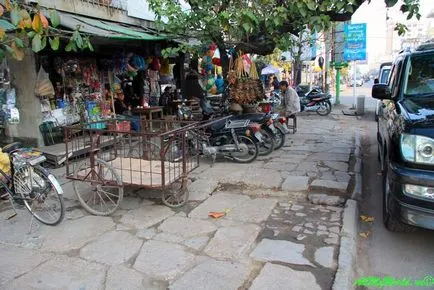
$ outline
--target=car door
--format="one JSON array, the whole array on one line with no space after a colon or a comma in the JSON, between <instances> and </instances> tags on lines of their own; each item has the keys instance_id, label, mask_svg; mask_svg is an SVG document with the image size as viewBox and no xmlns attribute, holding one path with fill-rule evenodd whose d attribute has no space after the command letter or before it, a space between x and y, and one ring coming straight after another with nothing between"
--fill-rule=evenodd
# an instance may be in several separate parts
<instances>
[{"instance_id":1,"label":"car door","mask_svg":"<svg viewBox=\"0 0 434 290\"><path fill-rule=\"evenodd\" d=\"M396 60L391 69L390 76L388 81L388 85L392 96L392 100L383 100L381 106L381 114L379 120L379 128L383 145L383 149L388 149L390 145L389 141L391 140L393 135L396 130L396 125L395 127L397 116L395 102L398 96L399 90L399 85L401 77L402 68L404 59L401 57Z\"/></svg>"}]
</instances>

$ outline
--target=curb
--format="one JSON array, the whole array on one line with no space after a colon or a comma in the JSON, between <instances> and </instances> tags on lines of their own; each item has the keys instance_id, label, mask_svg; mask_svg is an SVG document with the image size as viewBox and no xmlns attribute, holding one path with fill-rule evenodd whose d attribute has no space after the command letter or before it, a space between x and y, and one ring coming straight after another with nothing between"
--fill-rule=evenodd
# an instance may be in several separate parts
<instances>
[{"instance_id":1,"label":"curb","mask_svg":"<svg viewBox=\"0 0 434 290\"><path fill-rule=\"evenodd\" d=\"M360 201L362 198L362 169L361 148L361 137L359 132L355 132L355 146L354 155L356 159L355 168L354 166L355 180L355 184L353 192L351 198L352 199Z\"/></svg>"},{"instance_id":2,"label":"curb","mask_svg":"<svg viewBox=\"0 0 434 290\"><path fill-rule=\"evenodd\" d=\"M361 137L359 132L356 132L354 137L355 139L355 148L354 153L356 161L354 169L355 175L355 184L351 199L347 200L345 207L343 219L343 224L341 232L341 241L339 249L338 268L332 288L334 290L349 289L353 289L354 273L355 263L357 254L358 228L358 214L359 216L357 200L361 200L362 196L362 170L361 147Z\"/></svg>"},{"instance_id":3,"label":"curb","mask_svg":"<svg viewBox=\"0 0 434 290\"><path fill-rule=\"evenodd\" d=\"M355 263L357 251L358 213L357 201L348 198L345 207L343 219L343 224L341 232L341 241L339 249L338 268L332 288L334 290L353 289L354 273Z\"/></svg>"}]
</instances>

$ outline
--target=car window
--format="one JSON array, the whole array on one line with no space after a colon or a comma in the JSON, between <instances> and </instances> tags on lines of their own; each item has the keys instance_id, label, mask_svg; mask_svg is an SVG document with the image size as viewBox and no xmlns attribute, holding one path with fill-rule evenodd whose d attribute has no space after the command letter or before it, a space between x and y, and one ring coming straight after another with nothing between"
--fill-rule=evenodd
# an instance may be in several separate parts
<instances>
[{"instance_id":1,"label":"car window","mask_svg":"<svg viewBox=\"0 0 434 290\"><path fill-rule=\"evenodd\" d=\"M427 54L411 55L410 57L405 71L404 84L404 93L408 96L414 96L430 94L434 94L434 53L425 53Z\"/></svg>"},{"instance_id":2,"label":"car window","mask_svg":"<svg viewBox=\"0 0 434 290\"><path fill-rule=\"evenodd\" d=\"M398 87L400 75L400 71L402 66L402 59L398 59L392 67L390 74L391 74L388 84L391 94L392 92L392 97L396 96L396 94Z\"/></svg>"},{"instance_id":3,"label":"car window","mask_svg":"<svg viewBox=\"0 0 434 290\"><path fill-rule=\"evenodd\" d=\"M391 69L389 68L385 68L383 69L382 69L380 77L379 83L386 84L388 83L388 81Z\"/></svg>"}]
</instances>

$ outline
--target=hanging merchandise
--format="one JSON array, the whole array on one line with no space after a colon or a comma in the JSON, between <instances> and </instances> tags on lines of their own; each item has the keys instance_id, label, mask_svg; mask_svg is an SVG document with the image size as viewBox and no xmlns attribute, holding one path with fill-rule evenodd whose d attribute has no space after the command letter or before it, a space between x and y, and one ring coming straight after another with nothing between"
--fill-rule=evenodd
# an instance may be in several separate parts
<instances>
[{"instance_id":1,"label":"hanging merchandise","mask_svg":"<svg viewBox=\"0 0 434 290\"><path fill-rule=\"evenodd\" d=\"M247 61L245 57L240 57L235 60L235 71L231 70L228 75L228 80L233 83L231 94L234 102L241 105L250 105L263 100L265 96L265 92L262 83L259 79L255 64L251 63L249 66L249 74L246 72L244 62Z\"/></svg>"},{"instance_id":2,"label":"hanging merchandise","mask_svg":"<svg viewBox=\"0 0 434 290\"><path fill-rule=\"evenodd\" d=\"M8 120L9 123L12 124L18 124L20 121L20 115L18 109L14 107L10 109L10 116Z\"/></svg>"},{"instance_id":3,"label":"hanging merchandise","mask_svg":"<svg viewBox=\"0 0 434 290\"><path fill-rule=\"evenodd\" d=\"M168 76L170 73L170 68L169 59L163 59L162 64L161 62L160 75L163 76Z\"/></svg>"},{"instance_id":4,"label":"hanging merchandise","mask_svg":"<svg viewBox=\"0 0 434 290\"><path fill-rule=\"evenodd\" d=\"M35 92L36 96L53 96L55 95L55 91L53 86L49 78L49 74L45 72L45 71L42 66L41 66L39 70L36 82Z\"/></svg>"},{"instance_id":5,"label":"hanging merchandise","mask_svg":"<svg viewBox=\"0 0 434 290\"><path fill-rule=\"evenodd\" d=\"M151 67L152 67L152 70L157 71L159 71L161 67L159 58L155 57L153 58L155 59L153 59Z\"/></svg>"}]
</instances>

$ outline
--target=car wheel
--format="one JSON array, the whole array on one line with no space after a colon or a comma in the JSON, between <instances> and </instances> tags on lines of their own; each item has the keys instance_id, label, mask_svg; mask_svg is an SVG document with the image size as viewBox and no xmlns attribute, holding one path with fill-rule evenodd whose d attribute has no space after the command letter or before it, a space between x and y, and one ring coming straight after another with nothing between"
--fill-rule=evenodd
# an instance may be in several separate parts
<instances>
[{"instance_id":1,"label":"car wheel","mask_svg":"<svg viewBox=\"0 0 434 290\"><path fill-rule=\"evenodd\" d=\"M388 231L393 232L413 232L417 230L417 228L403 223L392 215L389 210L388 206L390 199L390 193L391 189L390 188L388 168L387 163L384 165L383 180L383 200L382 211L383 221L384 225Z\"/></svg>"}]
</instances>

